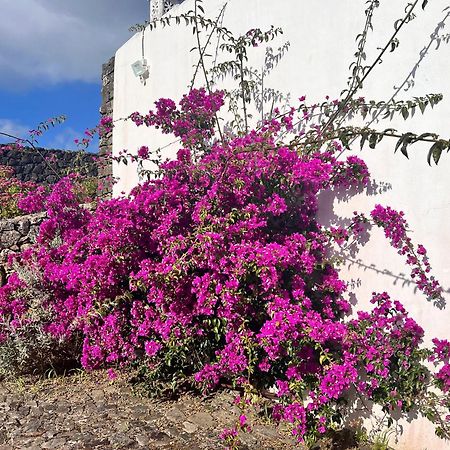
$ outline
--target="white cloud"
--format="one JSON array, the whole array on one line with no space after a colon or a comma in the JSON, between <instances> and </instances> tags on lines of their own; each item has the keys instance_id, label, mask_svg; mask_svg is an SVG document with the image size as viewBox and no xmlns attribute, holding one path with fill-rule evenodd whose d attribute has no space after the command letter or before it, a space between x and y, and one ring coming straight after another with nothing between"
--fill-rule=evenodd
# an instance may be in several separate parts
<instances>
[{"instance_id":1,"label":"white cloud","mask_svg":"<svg viewBox=\"0 0 450 450\"><path fill-rule=\"evenodd\" d=\"M127 28L138 22L144 22L148 16L148 0L83 0L69 1L39 0L0 0L1 21L0 32L0 84L3 88L18 89L67 81L76 81L97 82L100 78L101 67L131 35Z\"/></svg>"},{"instance_id":2,"label":"white cloud","mask_svg":"<svg viewBox=\"0 0 450 450\"><path fill-rule=\"evenodd\" d=\"M20 138L27 138L30 128L27 126L12 120L3 118L0 118L0 133L4 133ZM0 143L10 143L14 139L4 136L0 136Z\"/></svg>"},{"instance_id":3,"label":"white cloud","mask_svg":"<svg viewBox=\"0 0 450 450\"><path fill-rule=\"evenodd\" d=\"M69 126L64 127L59 124L56 128L51 128L43 133L35 144L36 146L41 147L64 150L77 150L77 146L74 141L76 139L81 139L85 136L80 132ZM0 133L5 133L11 136L24 139L29 138L29 131L31 127L10 119L0 118ZM0 144L15 142L14 139L0 134Z\"/></svg>"},{"instance_id":4,"label":"white cloud","mask_svg":"<svg viewBox=\"0 0 450 450\"><path fill-rule=\"evenodd\" d=\"M84 136L83 134L77 131L71 127L66 127L58 131L54 135L50 133L46 139L42 142L45 147L48 148L64 150L77 150L77 146L74 142L76 138L81 140Z\"/></svg>"}]
</instances>

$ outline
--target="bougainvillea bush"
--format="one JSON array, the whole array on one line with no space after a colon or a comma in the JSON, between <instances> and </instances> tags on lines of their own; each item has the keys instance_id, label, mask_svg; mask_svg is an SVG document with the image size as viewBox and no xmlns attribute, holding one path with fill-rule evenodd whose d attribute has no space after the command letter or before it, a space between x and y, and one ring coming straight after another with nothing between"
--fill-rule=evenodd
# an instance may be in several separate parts
<instances>
[{"instance_id":1,"label":"bougainvillea bush","mask_svg":"<svg viewBox=\"0 0 450 450\"><path fill-rule=\"evenodd\" d=\"M368 184L370 177L365 163L355 155L338 161L341 148L337 142L320 152L309 152L282 143L277 137L292 128L292 116L265 121L259 129L221 139L216 136L214 117L223 105L223 93L194 89L178 103L163 98L148 115L134 114L130 118L139 126L155 126L182 139L176 160L161 162L154 178L136 187L129 196L102 201L91 211L80 206L70 177L60 181L49 196L30 196L20 205L31 211L45 206L49 218L42 224L37 244L12 259L18 270L0 290L0 350L32 340L33 333L44 335L57 344L58 352L77 353L84 369L109 368L112 377L116 368L138 366L150 384L164 392L163 386L211 390L230 383L241 392L242 405L250 408L256 397L272 394L274 420L288 422L300 440L313 440L330 429L340 428L346 417L347 399L354 395L381 406L387 414L418 409L435 423L443 436L448 430L448 397L429 391L432 385L445 395L450 390L449 342L436 340L434 351L421 347L424 332L399 302L384 292L374 293L370 312L353 311L334 256L372 225L382 227L394 248L405 257L419 288L428 298L438 299L442 293L439 284L431 276L425 249L409 240L403 215L386 206L375 205L370 218L358 213L347 228L324 228L316 219L319 192L337 189L352 192L354 188ZM20 277L21 267L36 274L41 291L45 293L38 306L28 277ZM23 360L17 370L30 369L51 357L53 346L48 346L49 351ZM235 429L225 431L222 436L233 446L239 431L249 429L246 416L240 416ZM143 146L139 151L140 158L151 158L151 149ZM428 358L437 366L435 374L426 367Z\"/></svg>"}]
</instances>

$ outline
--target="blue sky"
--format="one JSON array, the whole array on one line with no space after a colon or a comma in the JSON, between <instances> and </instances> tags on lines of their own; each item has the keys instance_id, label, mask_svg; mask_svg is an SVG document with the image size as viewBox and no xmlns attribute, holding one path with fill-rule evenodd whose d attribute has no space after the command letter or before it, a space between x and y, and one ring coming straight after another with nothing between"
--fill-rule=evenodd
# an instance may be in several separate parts
<instances>
[{"instance_id":1,"label":"blue sky","mask_svg":"<svg viewBox=\"0 0 450 450\"><path fill-rule=\"evenodd\" d=\"M43 147L67 149L75 149L74 139L83 135L85 129L95 126L99 119L101 80L101 67L132 34L127 29L136 23L143 23L148 17L148 0L71 0L67 1L41 0L0 0L0 10L2 18L0 56L0 131L23 137L40 122L52 117L64 114L68 117L65 123L48 132L38 142Z\"/></svg>"}]
</instances>

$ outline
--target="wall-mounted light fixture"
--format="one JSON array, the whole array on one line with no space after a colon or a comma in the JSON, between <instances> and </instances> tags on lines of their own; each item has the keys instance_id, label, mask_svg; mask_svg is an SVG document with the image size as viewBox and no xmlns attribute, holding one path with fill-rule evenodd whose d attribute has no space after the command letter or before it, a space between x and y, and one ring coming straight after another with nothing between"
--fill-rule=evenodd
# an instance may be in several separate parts
<instances>
[{"instance_id":1,"label":"wall-mounted light fixture","mask_svg":"<svg viewBox=\"0 0 450 450\"><path fill-rule=\"evenodd\" d=\"M135 76L140 78L141 82L145 85L146 81L149 77L149 67L146 60L145 55L145 28L142 29L141 44L141 59L133 63L131 67Z\"/></svg>"},{"instance_id":2,"label":"wall-mounted light fixture","mask_svg":"<svg viewBox=\"0 0 450 450\"><path fill-rule=\"evenodd\" d=\"M143 58L143 59L137 61L132 64L131 67L135 76L144 79L148 78L149 72L149 68L147 64L147 60Z\"/></svg>"}]
</instances>

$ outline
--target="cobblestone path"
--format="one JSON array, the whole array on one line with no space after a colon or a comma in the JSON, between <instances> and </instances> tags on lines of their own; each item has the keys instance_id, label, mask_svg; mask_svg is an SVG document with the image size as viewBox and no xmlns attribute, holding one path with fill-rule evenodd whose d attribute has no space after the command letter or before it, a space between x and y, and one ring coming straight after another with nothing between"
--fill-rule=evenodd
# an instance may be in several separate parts
<instances>
[{"instance_id":1,"label":"cobblestone path","mask_svg":"<svg viewBox=\"0 0 450 450\"><path fill-rule=\"evenodd\" d=\"M225 448L218 436L223 429L235 423L240 411L233 403L234 396L229 392L221 392L208 399L185 396L177 401L161 402L135 395L126 380L109 381L104 373L97 373L32 382L26 379L12 383L0 383L0 450L26 449L30 450L51 449L124 449L219 450ZM261 421L253 425L253 431L243 436L243 449L274 450L300 449L287 434L283 434L274 427Z\"/></svg>"}]
</instances>

